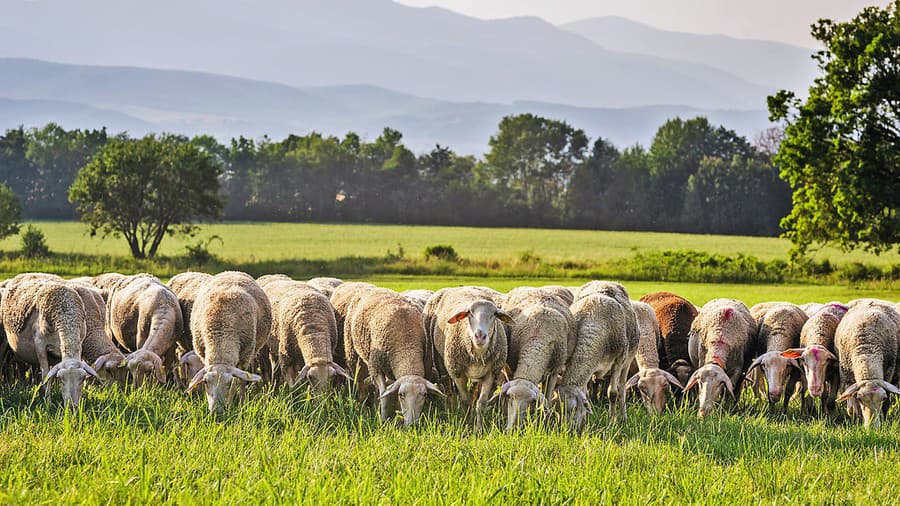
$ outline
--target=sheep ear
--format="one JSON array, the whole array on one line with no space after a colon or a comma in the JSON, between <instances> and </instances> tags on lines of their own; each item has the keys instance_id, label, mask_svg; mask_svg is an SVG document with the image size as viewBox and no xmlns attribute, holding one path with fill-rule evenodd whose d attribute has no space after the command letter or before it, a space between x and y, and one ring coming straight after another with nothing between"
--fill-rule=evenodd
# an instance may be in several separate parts
<instances>
[{"instance_id":1,"label":"sheep ear","mask_svg":"<svg viewBox=\"0 0 900 506\"><path fill-rule=\"evenodd\" d=\"M331 371L336 375L342 376L348 380L352 380L348 372L336 363L332 362L331 365Z\"/></svg>"},{"instance_id":2,"label":"sheep ear","mask_svg":"<svg viewBox=\"0 0 900 506\"><path fill-rule=\"evenodd\" d=\"M235 367L230 367L229 371L233 376L246 382L258 382L263 378L259 375L250 373L246 371L239 369Z\"/></svg>"},{"instance_id":3,"label":"sheep ear","mask_svg":"<svg viewBox=\"0 0 900 506\"><path fill-rule=\"evenodd\" d=\"M796 348L792 349L786 350L780 353L781 356L785 358L794 359L800 358L805 350L804 348Z\"/></svg>"},{"instance_id":4,"label":"sheep ear","mask_svg":"<svg viewBox=\"0 0 900 506\"><path fill-rule=\"evenodd\" d=\"M628 389L632 388L636 386L640 378L640 373L637 373L628 379L625 385L625 388Z\"/></svg>"},{"instance_id":5,"label":"sheep ear","mask_svg":"<svg viewBox=\"0 0 900 506\"><path fill-rule=\"evenodd\" d=\"M468 317L469 313L469 311L463 311L456 314L448 320L449 325L450 324L455 324L464 319Z\"/></svg>"},{"instance_id":6,"label":"sheep ear","mask_svg":"<svg viewBox=\"0 0 900 506\"><path fill-rule=\"evenodd\" d=\"M88 375L92 376L96 378L98 377L98 375L94 368L93 368L85 362L82 362L82 367Z\"/></svg>"},{"instance_id":7,"label":"sheep ear","mask_svg":"<svg viewBox=\"0 0 900 506\"><path fill-rule=\"evenodd\" d=\"M429 381L425 379L425 385L427 390L435 394L444 399L446 399L446 395L435 385Z\"/></svg>"},{"instance_id":8,"label":"sheep ear","mask_svg":"<svg viewBox=\"0 0 900 506\"><path fill-rule=\"evenodd\" d=\"M728 391L731 395L734 400L736 397L734 391L734 387L732 382L730 378L726 373L724 376L724 382L726 387Z\"/></svg>"},{"instance_id":9,"label":"sheep ear","mask_svg":"<svg viewBox=\"0 0 900 506\"><path fill-rule=\"evenodd\" d=\"M495 316L503 322L508 325L514 325L515 321L509 314L502 310L497 310Z\"/></svg>"},{"instance_id":10,"label":"sheep ear","mask_svg":"<svg viewBox=\"0 0 900 506\"><path fill-rule=\"evenodd\" d=\"M192 350L187 352L180 357L179 362L181 364L186 364L192 357L192 355L196 357L196 353Z\"/></svg>"},{"instance_id":11,"label":"sheep ear","mask_svg":"<svg viewBox=\"0 0 900 506\"><path fill-rule=\"evenodd\" d=\"M661 370L664 376L667 380L670 383L674 386L676 386L680 389L684 390L684 387L672 374L667 371Z\"/></svg>"},{"instance_id":12,"label":"sheep ear","mask_svg":"<svg viewBox=\"0 0 900 506\"><path fill-rule=\"evenodd\" d=\"M754 361L750 366L744 374L748 374L753 370L758 367L762 365L763 361L763 357L761 356L754 360Z\"/></svg>"},{"instance_id":13,"label":"sheep ear","mask_svg":"<svg viewBox=\"0 0 900 506\"><path fill-rule=\"evenodd\" d=\"M206 373L207 371L205 366L199 371L198 371L187 388L187 392L192 392L198 388L200 384L204 383L206 379Z\"/></svg>"},{"instance_id":14,"label":"sheep ear","mask_svg":"<svg viewBox=\"0 0 900 506\"><path fill-rule=\"evenodd\" d=\"M44 386L48 383L54 378L56 377L58 373L61 368L61 363L58 363L51 368L46 377L42 383Z\"/></svg>"},{"instance_id":15,"label":"sheep ear","mask_svg":"<svg viewBox=\"0 0 900 506\"><path fill-rule=\"evenodd\" d=\"M379 397L379 400L384 399L384 398L397 392L400 386L400 382L396 381L389 385L386 389Z\"/></svg>"},{"instance_id":16,"label":"sheep ear","mask_svg":"<svg viewBox=\"0 0 900 506\"><path fill-rule=\"evenodd\" d=\"M294 383L294 387L295 386L307 378L311 366L310 364L306 364L301 370L297 377L297 378Z\"/></svg>"},{"instance_id":17,"label":"sheep ear","mask_svg":"<svg viewBox=\"0 0 900 506\"><path fill-rule=\"evenodd\" d=\"M842 402L847 400L851 397L856 394L860 387L859 384L853 384L839 397L837 398L837 402Z\"/></svg>"},{"instance_id":18,"label":"sheep ear","mask_svg":"<svg viewBox=\"0 0 900 506\"><path fill-rule=\"evenodd\" d=\"M897 387L890 383L882 380L876 383L888 392L896 395L900 395L900 391Z\"/></svg>"},{"instance_id":19,"label":"sheep ear","mask_svg":"<svg viewBox=\"0 0 900 506\"><path fill-rule=\"evenodd\" d=\"M699 381L699 376L698 374L699 370L693 373L689 379L688 383L687 384L684 388L684 392L691 390Z\"/></svg>"}]
</instances>

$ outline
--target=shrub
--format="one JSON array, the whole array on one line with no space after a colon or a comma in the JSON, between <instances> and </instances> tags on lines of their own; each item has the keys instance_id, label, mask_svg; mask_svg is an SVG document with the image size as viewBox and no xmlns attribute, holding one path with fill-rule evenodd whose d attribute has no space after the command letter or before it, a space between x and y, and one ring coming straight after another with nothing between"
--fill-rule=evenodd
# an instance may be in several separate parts
<instances>
[{"instance_id":1,"label":"shrub","mask_svg":"<svg viewBox=\"0 0 900 506\"><path fill-rule=\"evenodd\" d=\"M450 262L456 262L459 258L457 253L451 245L435 245L426 247L424 254L427 261L433 258Z\"/></svg>"},{"instance_id":2,"label":"shrub","mask_svg":"<svg viewBox=\"0 0 900 506\"><path fill-rule=\"evenodd\" d=\"M840 276L845 279L851 282L859 282L879 279L882 275L882 271L878 267L857 262L853 262L843 267L840 271Z\"/></svg>"},{"instance_id":3,"label":"shrub","mask_svg":"<svg viewBox=\"0 0 900 506\"><path fill-rule=\"evenodd\" d=\"M22 254L27 258L33 258L46 257L50 255L50 250L46 242L45 236L41 230L32 225L28 225L25 231L22 235Z\"/></svg>"},{"instance_id":4,"label":"shrub","mask_svg":"<svg viewBox=\"0 0 900 506\"><path fill-rule=\"evenodd\" d=\"M215 259L215 254L214 254L208 250L213 241L219 241L220 245L225 245L223 240L219 235L214 235L205 240L201 240L193 244L186 245L185 248L187 251L186 256L191 263L195 264L204 265Z\"/></svg>"}]
</instances>

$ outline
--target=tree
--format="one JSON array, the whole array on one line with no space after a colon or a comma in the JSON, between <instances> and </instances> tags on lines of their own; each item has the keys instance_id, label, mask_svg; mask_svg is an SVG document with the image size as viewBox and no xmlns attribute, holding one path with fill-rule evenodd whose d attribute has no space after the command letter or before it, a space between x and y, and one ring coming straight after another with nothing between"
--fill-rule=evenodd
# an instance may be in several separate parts
<instances>
[{"instance_id":1,"label":"tree","mask_svg":"<svg viewBox=\"0 0 900 506\"><path fill-rule=\"evenodd\" d=\"M900 85L900 0L884 8L869 7L844 24L822 19L812 27L812 35L826 47L815 56L822 74L810 88L808 99L803 103L787 90L769 98L769 110L772 121L783 120L786 124L785 137L774 160L793 190L793 209L781 223L786 235L794 244L794 254L802 255L814 244L836 243L845 250L860 248L877 253L893 249L900 241Z\"/></svg>"},{"instance_id":2,"label":"tree","mask_svg":"<svg viewBox=\"0 0 900 506\"><path fill-rule=\"evenodd\" d=\"M22 209L16 194L6 185L0 184L0 239L19 233Z\"/></svg>"},{"instance_id":3,"label":"tree","mask_svg":"<svg viewBox=\"0 0 900 506\"><path fill-rule=\"evenodd\" d=\"M503 117L498 132L489 141L490 151L485 158L488 171L500 186L508 189L509 203L516 207L521 207L530 218L521 224L534 225L554 225L560 223L565 205L565 192L566 186L577 166L584 162L588 145L588 138L582 130L574 128L565 122L547 119L530 114Z\"/></svg>"},{"instance_id":4,"label":"tree","mask_svg":"<svg viewBox=\"0 0 900 506\"><path fill-rule=\"evenodd\" d=\"M218 217L223 204L218 194L221 169L209 155L195 145L175 137L149 135L141 139L114 139L108 142L88 164L79 171L69 193L69 198L82 215L82 220L88 224L92 236L99 232L105 235L124 236L135 258L155 257L163 237L177 233L191 234L196 231L195 220Z\"/></svg>"}]
</instances>

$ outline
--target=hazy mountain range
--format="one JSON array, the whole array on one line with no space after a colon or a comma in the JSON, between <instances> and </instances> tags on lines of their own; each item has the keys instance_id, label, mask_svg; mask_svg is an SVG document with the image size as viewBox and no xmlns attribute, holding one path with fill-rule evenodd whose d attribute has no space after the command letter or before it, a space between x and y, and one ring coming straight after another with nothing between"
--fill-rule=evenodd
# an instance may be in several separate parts
<instances>
[{"instance_id":1,"label":"hazy mountain range","mask_svg":"<svg viewBox=\"0 0 900 506\"><path fill-rule=\"evenodd\" d=\"M0 0L0 73L0 127L39 124L53 118L66 126L98 126L100 120L112 130L206 132L220 136L301 133L314 130L338 134L353 130L374 138L385 125L402 130L411 146L421 150L440 142L462 152L481 153L503 114L530 112L559 118L622 145L647 141L667 117L704 115L748 135L766 127L765 96L778 88L805 89L815 74L807 49L767 42L665 32L619 18L600 18L558 27L534 17L484 21L438 8L412 8L386 0L79 0Z\"/></svg>"}]
</instances>

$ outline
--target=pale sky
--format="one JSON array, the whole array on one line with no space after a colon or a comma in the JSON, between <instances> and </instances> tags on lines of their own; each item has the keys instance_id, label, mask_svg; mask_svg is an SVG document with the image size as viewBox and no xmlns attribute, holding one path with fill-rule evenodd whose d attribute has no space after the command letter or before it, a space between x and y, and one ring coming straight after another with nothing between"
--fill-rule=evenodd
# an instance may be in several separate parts
<instances>
[{"instance_id":1,"label":"pale sky","mask_svg":"<svg viewBox=\"0 0 900 506\"><path fill-rule=\"evenodd\" d=\"M439 6L468 15L486 19L520 16L539 16L553 23L558 24L591 17L617 15L665 29L695 33L717 33L738 37L781 41L814 48L815 42L809 35L809 26L819 18L848 19L867 5L887 5L889 1L857 0L396 0L400 3L415 6Z\"/></svg>"}]
</instances>

